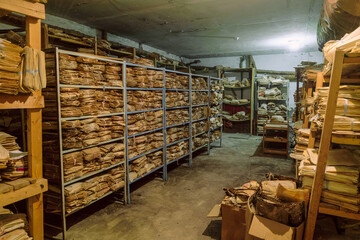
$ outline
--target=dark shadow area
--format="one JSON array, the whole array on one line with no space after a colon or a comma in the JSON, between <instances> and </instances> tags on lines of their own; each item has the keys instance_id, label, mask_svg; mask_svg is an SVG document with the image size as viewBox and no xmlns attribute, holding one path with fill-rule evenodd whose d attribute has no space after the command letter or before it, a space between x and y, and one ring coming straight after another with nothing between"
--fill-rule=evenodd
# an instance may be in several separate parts
<instances>
[{"instance_id":1,"label":"dark shadow area","mask_svg":"<svg viewBox=\"0 0 360 240\"><path fill-rule=\"evenodd\" d=\"M212 220L204 231L202 235L207 236L213 238L211 239L221 240L221 229L222 221L220 220Z\"/></svg>"},{"instance_id":2,"label":"dark shadow area","mask_svg":"<svg viewBox=\"0 0 360 240\"><path fill-rule=\"evenodd\" d=\"M250 157L259 157L274 158L283 159L287 159L287 156L283 155L271 154L267 153L263 153L263 144L261 141L260 143L256 149L256 150L252 156Z\"/></svg>"}]
</instances>

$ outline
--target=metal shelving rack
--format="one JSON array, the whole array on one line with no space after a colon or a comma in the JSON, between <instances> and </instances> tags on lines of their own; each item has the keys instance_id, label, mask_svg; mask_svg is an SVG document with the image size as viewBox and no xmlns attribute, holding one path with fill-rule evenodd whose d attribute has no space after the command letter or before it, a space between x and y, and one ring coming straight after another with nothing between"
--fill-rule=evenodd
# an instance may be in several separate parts
<instances>
[{"instance_id":1,"label":"metal shelving rack","mask_svg":"<svg viewBox=\"0 0 360 240\"><path fill-rule=\"evenodd\" d=\"M234 96L236 96L236 91L240 91L241 98L245 97L244 96L244 90L249 91L248 95L250 99L248 103L236 105L223 103L223 105L227 105L232 106L231 112L235 112L235 107L244 107L247 105L249 106L250 116L249 120L230 120L226 119L226 120L238 125L243 125L249 122L249 134L252 135L255 133L254 128L255 127L254 122L254 106L255 108L254 90L256 70L255 68L228 68L221 70L218 74L222 79L226 77L241 77L237 80L241 80L245 79L246 74L250 83L250 86L240 87L224 87L224 96L226 91L231 91Z\"/></svg>"},{"instance_id":2,"label":"metal shelving rack","mask_svg":"<svg viewBox=\"0 0 360 240\"><path fill-rule=\"evenodd\" d=\"M167 166L175 162L179 162L179 161L184 159L184 158L188 157L188 166L191 167L192 161L192 145L191 141L192 137L192 122L191 93L191 74L189 73L178 72L176 71L165 69L165 73L175 73L179 75L183 75L188 76L188 88L186 89L174 89L166 88L166 81L164 86L165 92L169 92L173 91L178 92L188 92L189 96L189 101L187 106L170 107L166 107L166 100L165 103L165 112L164 110L165 122L166 130L173 127L177 127L181 126L188 125L189 133L189 137L168 144L167 142L165 143L167 146L171 146L184 141L188 141L188 153L176 159L172 160L169 162L167 162L167 158L165 158L166 168L166 173L167 171ZM167 126L166 120L166 116L167 110L175 110L177 109L188 109L189 117L189 121L180 124L170 125L172 126ZM166 133L167 135L167 131L165 131ZM166 136L165 134L165 138L166 140ZM163 76L166 77L166 75Z\"/></svg>"},{"instance_id":3,"label":"metal shelving rack","mask_svg":"<svg viewBox=\"0 0 360 240\"><path fill-rule=\"evenodd\" d=\"M126 109L125 104L126 96L124 87L93 86L85 85L78 85L60 84L59 54L67 54L73 56L77 56L91 58L103 61L123 64L122 62L109 59L105 57L101 57L63 50L56 48L47 51L47 53L54 53L56 86L57 119L58 129L58 141L60 165L60 186L59 186L61 198L61 212L54 214L61 217L62 226L60 227L54 225L47 222L45 222L45 226L62 231L62 238L66 240L66 227L67 223L65 218L108 196L115 192L111 191L100 197L69 213L66 213L65 204L65 193L64 191L65 187L80 181L85 180L115 168L126 163L124 158L123 161L76 178L66 182L64 178L64 173L63 154L74 152L94 147L107 144L122 141L124 144L126 137L115 138L110 140L98 143L81 148L63 149L62 128L62 121L67 120L80 120L101 117L105 117L122 115L126 115ZM121 112L106 114L91 115L76 117L61 117L61 106L60 93L62 88L98 89L102 89L103 91L110 89L122 90L125 111ZM125 184L124 191L124 198L126 195L126 190L127 186ZM48 184L56 187L56 183L53 182ZM126 84L126 78L124 78L123 85ZM121 66L124 72L124 65Z\"/></svg>"},{"instance_id":4,"label":"metal shelving rack","mask_svg":"<svg viewBox=\"0 0 360 240\"><path fill-rule=\"evenodd\" d=\"M126 173L127 179L126 183L127 189L127 203L131 203L130 190L130 185L143 178L161 169L163 170L163 180L166 181L167 179L166 164L166 116L165 109L166 103L165 81L165 70L161 68L157 68L153 67L134 64L124 62L124 68L123 74L125 81L125 85L126 87L126 67L140 67L152 70L162 71L164 76L163 77L163 88L135 88L125 87L125 116L126 121L125 125L126 147L125 145L126 153ZM161 128L154 129L139 133L129 136L128 131L127 123L128 115L132 114L143 113L151 111L158 111L163 110L163 119ZM162 106L161 108L142 110L138 111L128 112L127 105L127 95L128 91L162 91ZM157 148L145 153L129 159L128 145L129 139L139 136L157 132L162 130L163 136L163 140L164 142L162 147ZM163 152L163 161L162 165L158 166L154 169L135 179L130 182L129 175L129 163L134 160L141 157L155 152L160 150L164 151Z\"/></svg>"},{"instance_id":5,"label":"metal shelving rack","mask_svg":"<svg viewBox=\"0 0 360 240\"><path fill-rule=\"evenodd\" d=\"M223 81L221 78L210 77L209 94L209 104L210 108L213 106L217 106L215 105L217 104L213 104L211 100L211 93L214 92L218 92L222 94L222 97L224 94L224 89L216 90L212 90L211 87L211 81L220 82L219 86L220 84L223 88ZM209 131L210 147L213 142L211 142L211 132L216 130L220 129L220 138L215 140L214 142L218 140L220 140L220 148L222 145L222 140L223 130L223 126L212 129L210 127ZM209 119L212 117L218 117L220 116L222 120L223 112L223 102L221 102L218 104L217 105L220 106L220 114L212 115L211 114Z\"/></svg>"},{"instance_id":6,"label":"metal shelving rack","mask_svg":"<svg viewBox=\"0 0 360 240\"><path fill-rule=\"evenodd\" d=\"M206 147L207 149L207 153L209 156L210 152L210 130L209 126L210 124L209 120L209 116L196 120L192 120L192 116L191 114L190 117L190 136L191 142L190 140L191 149L190 147L191 153L191 160L194 152ZM207 103L203 104L197 104L193 105L192 103L192 99L191 98L192 92L207 92L209 98L210 92L210 77L205 76L196 74L191 74L189 79L190 83L189 88L190 86L190 91L189 95L190 99L190 112L192 115L192 112L193 108L198 107L207 106L209 109L210 105L210 98ZM207 78L207 89L192 89L192 80L191 82L192 77L200 77ZM193 136L192 129L192 124L198 122L203 121L207 120L208 131L206 131L196 134ZM209 142L208 143L194 149L192 149L193 139L194 136L194 138L204 134L207 133Z\"/></svg>"},{"instance_id":7,"label":"metal shelving rack","mask_svg":"<svg viewBox=\"0 0 360 240\"><path fill-rule=\"evenodd\" d=\"M255 102L256 110L257 108L258 110L262 103L267 103L272 102L276 103L276 105L283 103L285 103L286 107L289 108L289 82L286 82L286 84L281 85L280 89L282 93L286 93L286 99L259 99L259 90L260 86L256 80L256 86L257 92L255 95L256 99ZM263 135L263 132L259 132L258 129L258 125L263 125L264 123L265 122L260 122L259 124L259 116L257 110L256 113L256 131L257 135ZM289 110L288 108L285 120L288 121L289 121ZM268 86L268 88L275 87L279 87L278 85L276 86Z\"/></svg>"},{"instance_id":8,"label":"metal shelving rack","mask_svg":"<svg viewBox=\"0 0 360 240\"><path fill-rule=\"evenodd\" d=\"M47 53L54 53L55 63L56 89L58 139L60 163L60 182L59 186L61 197L61 212L52 214L61 217L61 228L55 224L47 222L44 224L50 228L62 231L62 238L66 240L66 218L71 215L104 198L115 192L111 191L76 210L66 214L64 188L74 183L91 178L124 164L125 170L124 203L130 203L131 199L130 194L131 184L136 182L149 175L162 169L162 177L165 182L167 179L167 166L173 163L188 158L188 166L191 167L194 152L206 147L208 154L210 154L210 127L208 130L193 136L192 131L192 123L206 120L209 126L209 117L193 121L192 118L192 108L204 106L210 107L210 98L207 103L192 105L191 92L197 91L211 94L210 83L210 79L222 81L220 78L211 78L207 76L198 75L159 68L134 64L110 58L62 50L56 48L47 50ZM117 63L122 66L122 71L123 87L98 86L80 85L60 84L59 57L59 53L96 59L103 61ZM61 117L61 109L60 92L61 88L72 88L110 90L122 90L124 106L123 111L114 113L75 117ZM63 149L62 142L62 129L61 122L64 120L72 121L73 120L81 120L98 117L110 117L112 116L124 116L125 125L124 136L81 148L67 149ZM120 141L124 144L125 157L123 161L90 173L72 180L65 182L64 177L63 154L78 151L89 148ZM153 70L162 71L164 76L162 88L142 88L126 87L126 69L129 67L139 67ZM162 127L146 131L129 136L128 127L128 116L134 114L163 110ZM161 108L149 109L129 112L127 107L128 91L162 91L162 104ZM164 144L160 147L129 159L128 144L128 140L134 137L162 131ZM130 182L129 177L129 164L131 161L159 150L163 150L163 163L150 171ZM166 88L166 73L174 73L188 76L190 86L186 89L170 89ZM189 101L187 106L166 107L166 93L171 91L180 92L189 92ZM182 109L188 109L189 113L189 121L178 124L167 126L166 117L167 110L179 110ZM186 126L187 124L189 128L189 137L171 143L167 143L167 130L173 127ZM167 148L184 141L188 141L188 146L189 150L187 154L167 162ZM191 81L192 77L202 77L207 79L208 89L196 90L192 90L192 86ZM193 150L192 147L192 138L201 134L207 134L209 139L209 143Z\"/></svg>"}]
</instances>

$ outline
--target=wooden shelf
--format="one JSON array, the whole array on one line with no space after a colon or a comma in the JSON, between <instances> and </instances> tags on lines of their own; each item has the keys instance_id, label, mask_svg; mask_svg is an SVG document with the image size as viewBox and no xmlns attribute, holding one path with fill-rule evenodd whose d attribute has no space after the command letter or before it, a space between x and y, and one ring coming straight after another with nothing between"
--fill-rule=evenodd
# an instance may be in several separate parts
<instances>
[{"instance_id":1,"label":"wooden shelf","mask_svg":"<svg viewBox=\"0 0 360 240\"><path fill-rule=\"evenodd\" d=\"M288 130L287 126L283 125L285 126L270 126L266 125L264 128L264 130L279 130L286 131Z\"/></svg>"},{"instance_id":2,"label":"wooden shelf","mask_svg":"<svg viewBox=\"0 0 360 240\"><path fill-rule=\"evenodd\" d=\"M251 85L242 87L233 87L225 86L224 84L224 88L231 89L242 89L251 88Z\"/></svg>"},{"instance_id":3,"label":"wooden shelf","mask_svg":"<svg viewBox=\"0 0 360 240\"><path fill-rule=\"evenodd\" d=\"M283 143L287 143L287 139L278 138L270 137L267 137L263 138L263 141L268 142L272 142Z\"/></svg>"},{"instance_id":4,"label":"wooden shelf","mask_svg":"<svg viewBox=\"0 0 360 240\"><path fill-rule=\"evenodd\" d=\"M344 57L343 63L346 64L360 64L360 57Z\"/></svg>"},{"instance_id":5,"label":"wooden shelf","mask_svg":"<svg viewBox=\"0 0 360 240\"><path fill-rule=\"evenodd\" d=\"M0 95L0 109L33 109L44 108L45 104L44 103L44 97L42 96L22 95Z\"/></svg>"},{"instance_id":6,"label":"wooden shelf","mask_svg":"<svg viewBox=\"0 0 360 240\"><path fill-rule=\"evenodd\" d=\"M250 102L239 104L225 103L223 101L223 104L234 106L240 106L249 105L250 103Z\"/></svg>"},{"instance_id":7,"label":"wooden shelf","mask_svg":"<svg viewBox=\"0 0 360 240\"><path fill-rule=\"evenodd\" d=\"M356 220L360 220L360 214L356 213L347 212L330 208L320 206L319 209L319 213L334 216L350 219Z\"/></svg>"},{"instance_id":8,"label":"wooden shelf","mask_svg":"<svg viewBox=\"0 0 360 240\"><path fill-rule=\"evenodd\" d=\"M286 155L289 153L285 150L278 150L274 149L264 148L263 151L263 153L277 154L282 155Z\"/></svg>"},{"instance_id":9,"label":"wooden shelf","mask_svg":"<svg viewBox=\"0 0 360 240\"><path fill-rule=\"evenodd\" d=\"M350 131L342 131L336 132L336 131L332 133L331 142L334 143L338 144L355 145L360 146L360 134Z\"/></svg>"},{"instance_id":10,"label":"wooden shelf","mask_svg":"<svg viewBox=\"0 0 360 240\"><path fill-rule=\"evenodd\" d=\"M54 35L50 34L48 34L48 37L51 38L62 41L68 43L74 44L85 47L93 47L89 44L78 40L72 39L67 38Z\"/></svg>"},{"instance_id":11,"label":"wooden shelf","mask_svg":"<svg viewBox=\"0 0 360 240\"><path fill-rule=\"evenodd\" d=\"M37 179L36 182L25 187L8 193L2 194L0 194L0 207L3 207L16 202L26 199L47 191L48 189L48 183L46 179Z\"/></svg>"}]
</instances>

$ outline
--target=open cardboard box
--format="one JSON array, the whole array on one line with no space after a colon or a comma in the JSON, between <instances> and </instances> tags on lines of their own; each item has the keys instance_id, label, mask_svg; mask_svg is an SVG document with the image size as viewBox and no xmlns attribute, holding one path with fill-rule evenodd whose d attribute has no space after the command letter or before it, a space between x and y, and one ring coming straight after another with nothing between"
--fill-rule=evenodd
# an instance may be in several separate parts
<instances>
[{"instance_id":1,"label":"open cardboard box","mask_svg":"<svg viewBox=\"0 0 360 240\"><path fill-rule=\"evenodd\" d=\"M297 227L293 227L256 215L250 210L250 206L248 204L246 209L222 204L216 204L207 216L211 218L218 217L222 217L222 227L221 240L256 240L260 239L271 240L301 240L303 236L304 226L304 222Z\"/></svg>"}]
</instances>

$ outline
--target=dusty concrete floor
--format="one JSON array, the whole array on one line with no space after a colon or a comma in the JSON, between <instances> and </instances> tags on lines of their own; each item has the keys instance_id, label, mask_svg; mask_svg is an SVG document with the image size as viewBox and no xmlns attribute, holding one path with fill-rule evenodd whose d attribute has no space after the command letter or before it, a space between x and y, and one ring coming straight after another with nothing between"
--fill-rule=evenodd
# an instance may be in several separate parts
<instances>
[{"instance_id":1,"label":"dusty concrete floor","mask_svg":"<svg viewBox=\"0 0 360 240\"><path fill-rule=\"evenodd\" d=\"M213 147L210 155L203 153L194 158L191 169L185 164L174 166L168 175L168 181L164 182L159 178L152 177L138 184L137 189L133 190L131 194L132 201L131 205L125 206L113 202L113 197L97 203L79 212L68 221L71 225L68 231L68 239L102 239L151 240L156 239L160 240L177 239L186 240L209 239L220 239L221 233L221 220L205 218L207 214L215 204L220 203L223 197L223 187L238 186L250 180L261 180L268 171L283 175L294 176L294 170L293 161L280 157L261 154L261 138L237 134L224 134L223 147L219 148Z\"/></svg>"}]
</instances>

